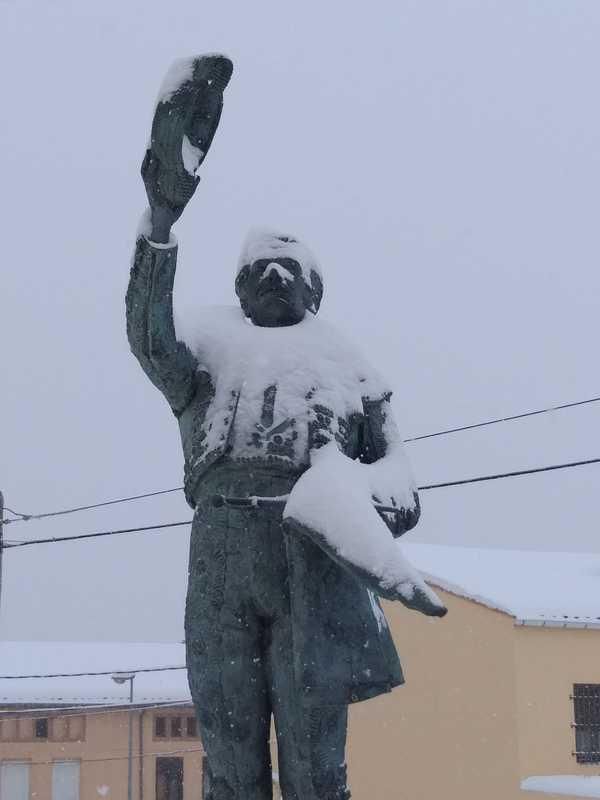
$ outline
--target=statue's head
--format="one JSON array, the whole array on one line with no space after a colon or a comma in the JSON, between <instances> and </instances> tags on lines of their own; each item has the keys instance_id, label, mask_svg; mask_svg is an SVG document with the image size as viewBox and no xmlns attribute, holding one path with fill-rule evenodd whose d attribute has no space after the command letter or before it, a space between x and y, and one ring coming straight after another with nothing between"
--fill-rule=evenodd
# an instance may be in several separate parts
<instances>
[{"instance_id":1,"label":"statue's head","mask_svg":"<svg viewBox=\"0 0 600 800\"><path fill-rule=\"evenodd\" d=\"M257 326L270 327L293 325L301 321L307 312L317 314L323 293L323 284L320 269L314 256L308 248L291 235L263 229L253 229L245 240L239 262L235 288L243 311Z\"/></svg>"}]
</instances>

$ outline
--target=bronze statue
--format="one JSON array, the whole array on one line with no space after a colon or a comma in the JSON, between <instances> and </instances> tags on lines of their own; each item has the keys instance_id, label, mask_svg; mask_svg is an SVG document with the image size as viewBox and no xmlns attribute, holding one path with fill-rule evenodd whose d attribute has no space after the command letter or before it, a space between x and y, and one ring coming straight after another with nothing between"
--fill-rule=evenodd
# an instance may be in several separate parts
<instances>
[{"instance_id":1,"label":"bronze statue","mask_svg":"<svg viewBox=\"0 0 600 800\"><path fill-rule=\"evenodd\" d=\"M376 594L388 596L432 616L446 611L418 577L387 578L349 556L301 513L315 498L315 486L303 483L307 500L295 513L283 511L287 500L309 475L317 453L328 453L329 462L356 471L377 466L393 447L401 457L401 446L391 415L389 392L381 389L369 366L316 317L324 285L316 258L292 235L263 231L248 238L234 285L241 308L205 312L197 341L191 344L177 339L172 314L172 295L178 248L170 232L198 185L197 169L207 154L221 115L223 93L233 69L225 56L211 55L177 62L167 77L156 108L150 143L141 169L151 210L138 237L127 297L127 323L130 346L147 375L166 398L179 423L185 459L185 495L195 514L192 528L185 624L189 680L208 762L209 800L270 800L273 794L269 740L272 714L275 720L281 789L284 800L340 800L351 797L346 784L345 747L348 704L387 692L404 681L399 660ZM416 525L421 509L408 474L397 472L397 495L379 496L372 490L374 506L396 536ZM339 482L330 503L343 504L348 485Z\"/></svg>"}]
</instances>

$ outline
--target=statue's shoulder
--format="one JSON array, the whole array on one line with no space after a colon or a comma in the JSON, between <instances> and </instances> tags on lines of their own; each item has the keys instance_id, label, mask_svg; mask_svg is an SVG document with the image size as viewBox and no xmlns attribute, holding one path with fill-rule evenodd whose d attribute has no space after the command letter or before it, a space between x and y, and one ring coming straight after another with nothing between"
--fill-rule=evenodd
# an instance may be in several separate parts
<instances>
[{"instance_id":1,"label":"statue's shoulder","mask_svg":"<svg viewBox=\"0 0 600 800\"><path fill-rule=\"evenodd\" d=\"M175 322L178 340L184 342L200 363L206 367L211 374L217 374L218 366L224 362L232 351L243 342L248 330L248 323L239 306L229 305L207 305L193 308L191 312L178 315Z\"/></svg>"},{"instance_id":2,"label":"statue's shoulder","mask_svg":"<svg viewBox=\"0 0 600 800\"><path fill-rule=\"evenodd\" d=\"M360 392L365 402L379 402L390 399L391 391L387 380L364 354L361 346L337 326L319 316L310 321L315 342L319 342L324 355L339 364L344 364L346 373L351 373L359 384Z\"/></svg>"}]
</instances>

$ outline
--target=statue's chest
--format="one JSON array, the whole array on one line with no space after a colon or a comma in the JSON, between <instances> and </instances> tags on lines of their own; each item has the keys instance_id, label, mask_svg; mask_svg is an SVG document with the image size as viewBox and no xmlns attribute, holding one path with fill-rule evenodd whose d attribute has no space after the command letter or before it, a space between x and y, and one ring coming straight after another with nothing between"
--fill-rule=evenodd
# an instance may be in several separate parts
<instances>
[{"instance_id":1,"label":"statue's chest","mask_svg":"<svg viewBox=\"0 0 600 800\"><path fill-rule=\"evenodd\" d=\"M261 390L249 391L250 387L243 387L239 397L231 438L232 452L235 457L277 456L289 459L296 463L300 464L308 461L308 430L310 411L307 403L285 403L286 395L280 391L278 385L273 384Z\"/></svg>"},{"instance_id":2,"label":"statue's chest","mask_svg":"<svg viewBox=\"0 0 600 800\"><path fill-rule=\"evenodd\" d=\"M296 466L308 465L310 450L328 441L336 440L344 452L352 456L357 447L355 432L362 417L362 397L372 395L378 389L372 378L372 371L356 351L339 337L335 330L313 319L285 329L261 329L232 318L230 328L217 325L213 331L208 327L200 348L195 350L199 362L210 375L214 389L211 402L185 439L192 442L193 460L204 459L204 454L221 451L239 459L281 459Z\"/></svg>"},{"instance_id":3,"label":"statue's chest","mask_svg":"<svg viewBox=\"0 0 600 800\"><path fill-rule=\"evenodd\" d=\"M310 450L335 439L343 451L352 453L357 447L355 429L361 415L358 411L350 416L346 413L347 403L336 409L332 408L333 391L315 385L307 386L298 385L297 376L282 375L278 383L273 383L265 387L255 380L246 380L240 391L230 439L231 454L235 458L283 459L297 466L308 465ZM356 404L361 401L357 395Z\"/></svg>"}]
</instances>

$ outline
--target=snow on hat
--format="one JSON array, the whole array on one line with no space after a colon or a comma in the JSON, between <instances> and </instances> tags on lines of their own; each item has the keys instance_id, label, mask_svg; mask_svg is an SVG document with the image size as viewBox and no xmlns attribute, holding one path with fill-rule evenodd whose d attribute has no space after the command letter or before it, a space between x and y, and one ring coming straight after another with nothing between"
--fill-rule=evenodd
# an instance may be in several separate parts
<instances>
[{"instance_id":1,"label":"snow on hat","mask_svg":"<svg viewBox=\"0 0 600 800\"><path fill-rule=\"evenodd\" d=\"M322 281L322 272L316 258L310 249L294 236L271 229L255 227L249 231L244 241L238 264L237 275L244 266L251 265L255 260L271 258L292 258L300 264L304 280L308 285L312 285L311 271L315 271Z\"/></svg>"}]
</instances>

